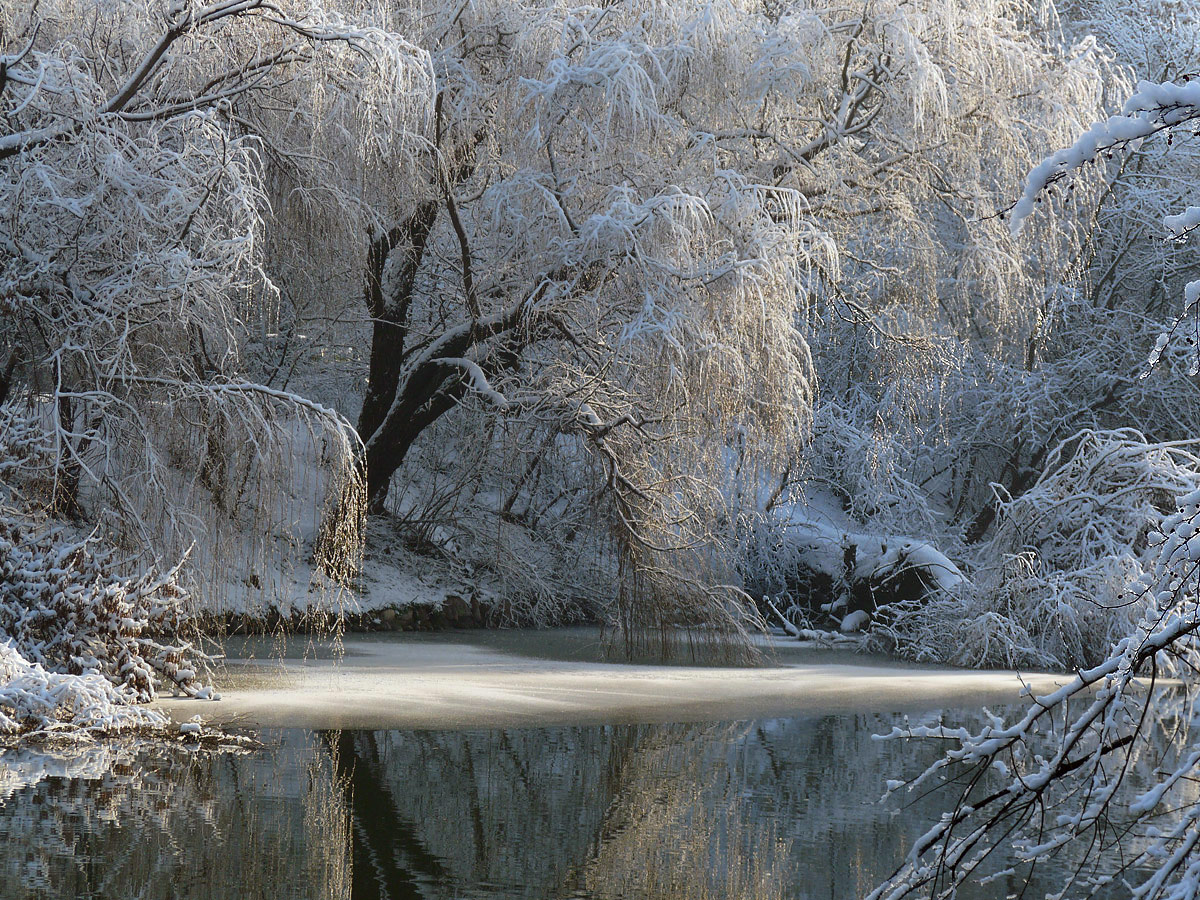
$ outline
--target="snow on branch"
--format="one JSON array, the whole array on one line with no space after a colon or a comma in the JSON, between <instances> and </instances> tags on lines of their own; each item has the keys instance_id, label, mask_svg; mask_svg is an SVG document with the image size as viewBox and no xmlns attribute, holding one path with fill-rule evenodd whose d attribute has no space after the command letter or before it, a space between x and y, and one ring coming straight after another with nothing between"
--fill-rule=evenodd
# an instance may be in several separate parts
<instances>
[{"instance_id":1,"label":"snow on branch","mask_svg":"<svg viewBox=\"0 0 1200 900\"><path fill-rule=\"evenodd\" d=\"M1200 79L1194 77L1180 83L1140 81L1120 114L1094 124L1069 147L1056 152L1044 160L1029 173L1022 196L1011 210L1011 230L1015 236L1043 197L1058 182L1102 156L1109 157L1117 150L1136 149L1144 139L1166 131L1169 143L1179 131L1200 119ZM1157 364L1165 347L1185 319L1195 313L1200 294L1200 281L1193 281L1185 286L1183 308L1167 331L1161 334L1150 354L1144 375ZM1200 221L1191 207L1181 213L1165 216L1164 223L1167 231L1176 240L1184 239Z\"/></svg>"},{"instance_id":2,"label":"snow on branch","mask_svg":"<svg viewBox=\"0 0 1200 900\"><path fill-rule=\"evenodd\" d=\"M64 0L56 5L39 8L28 47L7 61L6 78L27 88L8 119L18 127L0 137L0 160L35 150L51 141L72 140L92 126L118 117L129 122L164 120L198 109L226 109L240 95L284 85L296 66L318 60L332 71L368 67L359 75L363 141L389 144L424 124L432 110L433 76L429 55L400 36L374 26L351 24L315 5L291 10L291 4L252 0L214 4L174 3L164 12L161 4L130 0L91 16ZM35 49L41 24L69 16L127 30L126 35L145 44L140 55L118 84L106 90L115 72L92 71L86 54ZM248 57L244 48L258 50L264 45L274 49Z\"/></svg>"},{"instance_id":3,"label":"snow on branch","mask_svg":"<svg viewBox=\"0 0 1200 900\"><path fill-rule=\"evenodd\" d=\"M495 408L502 411L510 409L513 405L509 400L493 388L483 370L475 361L461 357L439 357L431 361L435 364L463 370L471 389L488 400Z\"/></svg>"}]
</instances>

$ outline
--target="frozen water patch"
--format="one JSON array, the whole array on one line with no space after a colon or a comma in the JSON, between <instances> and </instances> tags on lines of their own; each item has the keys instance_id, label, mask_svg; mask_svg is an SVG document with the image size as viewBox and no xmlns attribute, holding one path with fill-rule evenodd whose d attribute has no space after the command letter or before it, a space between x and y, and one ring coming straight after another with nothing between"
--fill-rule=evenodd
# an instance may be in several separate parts
<instances>
[{"instance_id":1,"label":"frozen water patch","mask_svg":"<svg viewBox=\"0 0 1200 900\"><path fill-rule=\"evenodd\" d=\"M457 636L436 640L395 635L387 640L347 637L344 659L281 660L267 665L230 665L223 684L223 701L203 705L207 721L265 727L346 728L442 728L566 724L693 721L852 710L900 711L1018 700L1023 681L1011 671L975 671L905 666L838 653L798 652L783 646L772 665L756 668L616 664L577 658L544 658L562 638L554 632L538 632L539 653L507 652L483 645L486 637ZM197 709L194 701L172 698L156 705L177 720L186 721ZM1024 674L1024 684L1039 692L1056 688L1061 676Z\"/></svg>"}]
</instances>

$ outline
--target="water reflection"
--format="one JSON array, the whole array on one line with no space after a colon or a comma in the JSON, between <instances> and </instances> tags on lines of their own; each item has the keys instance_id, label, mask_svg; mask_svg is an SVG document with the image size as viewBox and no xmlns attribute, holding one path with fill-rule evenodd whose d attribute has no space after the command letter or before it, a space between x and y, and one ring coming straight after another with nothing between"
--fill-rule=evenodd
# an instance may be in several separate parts
<instances>
[{"instance_id":1,"label":"water reflection","mask_svg":"<svg viewBox=\"0 0 1200 900\"><path fill-rule=\"evenodd\" d=\"M350 894L346 797L330 754L316 751L311 736L298 732L280 738L272 754L215 754L172 746L119 743L56 751L10 750L0 753L0 898L24 900L71 898L227 900L231 898L348 898Z\"/></svg>"},{"instance_id":2,"label":"water reflection","mask_svg":"<svg viewBox=\"0 0 1200 900\"><path fill-rule=\"evenodd\" d=\"M364 886L361 896L566 897L784 897L784 856L772 821L759 819L743 805L744 781L729 769L730 753L745 736L747 725L590 727L465 733L433 732L343 733L338 740L341 760L353 769L356 887L368 880L383 886L380 894Z\"/></svg>"},{"instance_id":3,"label":"water reflection","mask_svg":"<svg viewBox=\"0 0 1200 900\"><path fill-rule=\"evenodd\" d=\"M268 735L269 750L250 755L212 754L159 746L103 745L58 755L0 752L0 898L346 898L538 898L760 900L859 897L886 875L939 810L938 796L902 809L877 803L885 778L916 771L940 752L937 746L871 740L901 720L899 716L860 714L713 724L540 728L468 732L400 731L321 733L285 731ZM974 896L1000 897L1023 886L1015 874ZM947 722L972 718L968 713L945 713Z\"/></svg>"}]
</instances>

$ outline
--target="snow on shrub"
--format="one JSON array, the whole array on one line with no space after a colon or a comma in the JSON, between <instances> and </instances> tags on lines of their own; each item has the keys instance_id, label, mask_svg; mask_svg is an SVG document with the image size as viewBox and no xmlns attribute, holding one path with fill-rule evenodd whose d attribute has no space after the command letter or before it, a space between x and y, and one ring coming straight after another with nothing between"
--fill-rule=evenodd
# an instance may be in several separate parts
<instances>
[{"instance_id":1,"label":"snow on shrub","mask_svg":"<svg viewBox=\"0 0 1200 900\"><path fill-rule=\"evenodd\" d=\"M892 644L898 653L915 659L973 666L1045 666L1061 668L1095 665L1107 657L1113 644L1136 626L1145 605L1130 588L1154 565L1148 538L1174 509L1174 498L1200 486L1200 459L1189 449L1193 442L1150 443L1136 430L1083 431L1056 445L1035 485L1018 497L1000 496L996 531L976 552L971 582L918 603L895 604L875 629L875 642Z\"/></svg>"},{"instance_id":2,"label":"snow on shrub","mask_svg":"<svg viewBox=\"0 0 1200 900\"><path fill-rule=\"evenodd\" d=\"M43 426L32 416L13 403L0 403L0 477L11 476L19 471L28 479L31 470L44 472L50 469L52 448Z\"/></svg>"},{"instance_id":3,"label":"snow on shrub","mask_svg":"<svg viewBox=\"0 0 1200 900\"><path fill-rule=\"evenodd\" d=\"M40 529L14 515L0 512L0 638L4 648L0 663L0 732L32 727L42 730L68 722L87 730L118 730L160 722L161 715L131 711L117 714L116 708L152 700L165 684L189 696L210 697L213 691L200 683L196 669L207 657L176 637L184 631L183 606L186 595L177 582L177 568L161 574L152 569L133 575L122 575L111 549L105 549L95 534L74 540L53 529Z\"/></svg>"},{"instance_id":4,"label":"snow on shrub","mask_svg":"<svg viewBox=\"0 0 1200 900\"><path fill-rule=\"evenodd\" d=\"M0 644L0 736L31 733L40 736L68 733L76 737L81 734L111 734L162 728L169 724L169 718L160 711L136 705L136 694L130 687L115 684L99 674L74 675L47 671L43 666L27 661L8 640Z\"/></svg>"},{"instance_id":5,"label":"snow on shrub","mask_svg":"<svg viewBox=\"0 0 1200 900\"><path fill-rule=\"evenodd\" d=\"M183 632L186 594L178 583L178 567L163 574L151 569L128 574L99 530L85 536L49 524L43 515L34 512L52 493L56 467L44 426L30 406L11 402L0 405L0 735L79 736L159 729L170 724L165 714L136 705L153 699L164 684L191 696L217 696L198 681L197 670L208 658L177 638Z\"/></svg>"}]
</instances>

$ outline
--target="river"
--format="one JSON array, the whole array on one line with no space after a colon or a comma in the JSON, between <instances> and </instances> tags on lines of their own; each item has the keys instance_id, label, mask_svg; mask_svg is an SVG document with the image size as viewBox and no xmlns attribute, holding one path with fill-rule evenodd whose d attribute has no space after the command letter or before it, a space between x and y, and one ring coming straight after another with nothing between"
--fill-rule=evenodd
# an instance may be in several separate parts
<instances>
[{"instance_id":1,"label":"river","mask_svg":"<svg viewBox=\"0 0 1200 900\"><path fill-rule=\"evenodd\" d=\"M978 723L980 691L999 692L998 685L964 684L952 672L941 696L932 691L940 671L894 667L882 661L794 656L753 676L715 669L734 689L672 705L670 686L694 673L690 667L643 667L647 683L635 687L637 666L604 669L578 634L564 638L522 638L354 639L341 664L291 648L286 662L261 661L240 671L222 715L252 726L266 748L240 754L160 743L112 742L55 751L27 748L0 752L0 898L183 898L235 900L246 898L556 898L710 900L847 900L861 896L890 873L947 803L943 792L880 801L886 779L915 775L943 750L937 743L874 740L903 722ZM483 683L475 718L454 705L446 715L386 722L382 713L348 710L339 718L328 696L290 727L282 727L262 704L291 690L307 695L332 678L345 703L364 702L356 692L375 673L377 691L440 696L465 705L458 678ZM775 671L831 668L848 691L822 693L817 675L809 702ZM610 673L609 686L589 712L582 681L553 698L563 677L582 677L576 667ZM1003 898L1026 885L1020 870L961 896ZM496 683L545 669L553 682L498 693ZM735 715L749 676L769 686L745 715ZM1041 897L1057 873L1049 868L1037 874L1027 896ZM1012 675L993 712L1015 708L1017 680ZM417 659L399 673L379 659ZM899 689L914 679L920 687L915 697Z\"/></svg>"}]
</instances>

